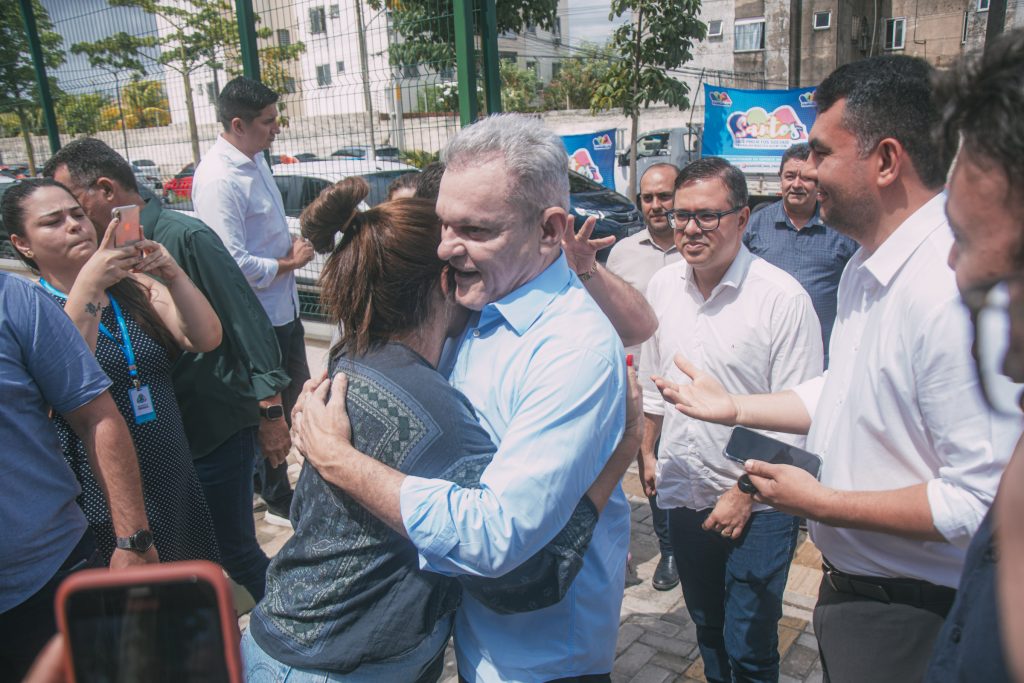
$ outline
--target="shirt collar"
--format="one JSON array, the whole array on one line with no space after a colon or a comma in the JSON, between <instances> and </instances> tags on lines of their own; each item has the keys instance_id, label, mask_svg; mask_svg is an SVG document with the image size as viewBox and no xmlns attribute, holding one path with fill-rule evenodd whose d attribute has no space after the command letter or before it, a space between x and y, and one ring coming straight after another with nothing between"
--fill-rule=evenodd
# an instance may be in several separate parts
<instances>
[{"instance_id":1,"label":"shirt collar","mask_svg":"<svg viewBox=\"0 0 1024 683\"><path fill-rule=\"evenodd\" d=\"M889 284L896 274L916 250L935 230L946 224L944 209L944 196L941 192L923 205L908 218L869 256L865 255L860 266L869 273L884 287Z\"/></svg>"},{"instance_id":2,"label":"shirt collar","mask_svg":"<svg viewBox=\"0 0 1024 683\"><path fill-rule=\"evenodd\" d=\"M649 227L645 227L639 234L640 235L639 243L649 245L663 253L670 253L676 249L674 244L670 245L668 249L662 249L652 237Z\"/></svg>"},{"instance_id":3,"label":"shirt collar","mask_svg":"<svg viewBox=\"0 0 1024 683\"><path fill-rule=\"evenodd\" d=\"M743 282L755 257L741 242L739 251L720 281L712 290L711 295L706 299L709 301L725 288L739 289ZM692 267L687 264L683 277L694 290L699 292L694 276Z\"/></svg>"},{"instance_id":4,"label":"shirt collar","mask_svg":"<svg viewBox=\"0 0 1024 683\"><path fill-rule=\"evenodd\" d=\"M154 239L155 226L158 222L163 209L160 200L156 198L152 198L147 200L140 213L140 221L141 221L145 238L150 240Z\"/></svg>"},{"instance_id":5,"label":"shirt collar","mask_svg":"<svg viewBox=\"0 0 1024 683\"><path fill-rule=\"evenodd\" d=\"M560 254L558 258L542 272L531 280L500 299L485 306L481 313L480 327L487 326L502 317L518 335L524 334L540 316L556 295L565 290L571 281L571 273L564 254Z\"/></svg>"},{"instance_id":6,"label":"shirt collar","mask_svg":"<svg viewBox=\"0 0 1024 683\"><path fill-rule=\"evenodd\" d=\"M779 200L777 206L776 227L784 227L798 232L794 224L785 209L784 200ZM818 227L824 230L825 226L820 217L820 203L816 203L815 210L811 217L801 230L805 230Z\"/></svg>"},{"instance_id":7,"label":"shirt collar","mask_svg":"<svg viewBox=\"0 0 1024 683\"><path fill-rule=\"evenodd\" d=\"M213 150L234 166L239 167L249 164L258 165L256 162L256 157L248 157L240 150L232 144L222 135L218 135L214 145ZM261 151L257 156L262 153Z\"/></svg>"}]
</instances>

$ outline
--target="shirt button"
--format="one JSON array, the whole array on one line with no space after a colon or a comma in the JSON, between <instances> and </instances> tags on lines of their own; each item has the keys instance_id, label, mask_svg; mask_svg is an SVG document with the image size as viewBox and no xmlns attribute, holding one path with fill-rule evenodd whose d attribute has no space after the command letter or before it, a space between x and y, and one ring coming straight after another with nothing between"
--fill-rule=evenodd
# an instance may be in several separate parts
<instances>
[{"instance_id":1,"label":"shirt button","mask_svg":"<svg viewBox=\"0 0 1024 683\"><path fill-rule=\"evenodd\" d=\"M960 627L954 627L951 631L950 637L953 643L960 643L962 633Z\"/></svg>"},{"instance_id":2,"label":"shirt button","mask_svg":"<svg viewBox=\"0 0 1024 683\"><path fill-rule=\"evenodd\" d=\"M472 336L478 338L480 335L480 333L479 329L474 329L472 334L474 335Z\"/></svg>"}]
</instances>

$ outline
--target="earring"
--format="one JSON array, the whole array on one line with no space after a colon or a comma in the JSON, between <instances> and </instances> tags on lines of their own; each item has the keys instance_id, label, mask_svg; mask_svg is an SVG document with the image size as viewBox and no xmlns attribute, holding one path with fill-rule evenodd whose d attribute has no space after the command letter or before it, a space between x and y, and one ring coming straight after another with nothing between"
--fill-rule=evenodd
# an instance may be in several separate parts
<instances>
[{"instance_id":1,"label":"earring","mask_svg":"<svg viewBox=\"0 0 1024 683\"><path fill-rule=\"evenodd\" d=\"M28 258L33 258L33 253L30 249L25 252L25 256Z\"/></svg>"}]
</instances>

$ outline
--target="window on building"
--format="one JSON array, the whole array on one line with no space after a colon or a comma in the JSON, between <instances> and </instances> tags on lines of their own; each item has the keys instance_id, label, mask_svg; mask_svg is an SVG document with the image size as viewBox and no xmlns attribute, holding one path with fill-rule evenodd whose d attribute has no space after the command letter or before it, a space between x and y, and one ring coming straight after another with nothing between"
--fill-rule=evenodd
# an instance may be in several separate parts
<instances>
[{"instance_id":1,"label":"window on building","mask_svg":"<svg viewBox=\"0 0 1024 683\"><path fill-rule=\"evenodd\" d=\"M827 10L825 11L818 11L813 14L813 30L826 30L831 28L831 10Z\"/></svg>"},{"instance_id":2,"label":"window on building","mask_svg":"<svg viewBox=\"0 0 1024 683\"><path fill-rule=\"evenodd\" d=\"M519 55L515 52L503 51L499 53L499 59L507 61L516 61Z\"/></svg>"},{"instance_id":3,"label":"window on building","mask_svg":"<svg viewBox=\"0 0 1024 683\"><path fill-rule=\"evenodd\" d=\"M765 49L765 21L763 17L758 18L744 19L735 21L735 44L734 48L735 52L756 51Z\"/></svg>"},{"instance_id":4,"label":"window on building","mask_svg":"<svg viewBox=\"0 0 1024 683\"><path fill-rule=\"evenodd\" d=\"M558 78L560 74L563 65L559 62L553 62L551 66L551 79L554 80Z\"/></svg>"},{"instance_id":5,"label":"window on building","mask_svg":"<svg viewBox=\"0 0 1024 683\"><path fill-rule=\"evenodd\" d=\"M317 65L316 70L317 84L322 87L330 85L332 81L330 66L325 64L326 65Z\"/></svg>"},{"instance_id":6,"label":"window on building","mask_svg":"<svg viewBox=\"0 0 1024 683\"><path fill-rule=\"evenodd\" d=\"M335 19L340 18L340 6L337 4L332 4L329 8L329 14L330 18Z\"/></svg>"},{"instance_id":7,"label":"window on building","mask_svg":"<svg viewBox=\"0 0 1024 683\"><path fill-rule=\"evenodd\" d=\"M525 61L525 69L533 71L536 75L538 71L537 62L533 60Z\"/></svg>"},{"instance_id":8,"label":"window on building","mask_svg":"<svg viewBox=\"0 0 1024 683\"><path fill-rule=\"evenodd\" d=\"M712 38L721 37L723 34L723 20L710 20L708 24L707 38Z\"/></svg>"},{"instance_id":9,"label":"window on building","mask_svg":"<svg viewBox=\"0 0 1024 683\"><path fill-rule=\"evenodd\" d=\"M336 72L340 74L345 72L345 62L343 61L337 61L336 64Z\"/></svg>"},{"instance_id":10,"label":"window on building","mask_svg":"<svg viewBox=\"0 0 1024 683\"><path fill-rule=\"evenodd\" d=\"M323 6L309 8L310 32L312 34L321 34L326 32L326 19L325 10Z\"/></svg>"},{"instance_id":11,"label":"window on building","mask_svg":"<svg viewBox=\"0 0 1024 683\"><path fill-rule=\"evenodd\" d=\"M903 49L905 45L905 18L890 18L885 20L884 49L889 50L896 50Z\"/></svg>"},{"instance_id":12,"label":"window on building","mask_svg":"<svg viewBox=\"0 0 1024 683\"><path fill-rule=\"evenodd\" d=\"M277 42L280 47L286 47L291 44L290 31L286 29L278 29L276 32Z\"/></svg>"},{"instance_id":13,"label":"window on building","mask_svg":"<svg viewBox=\"0 0 1024 683\"><path fill-rule=\"evenodd\" d=\"M990 8L990 0L978 0L977 5L977 11L981 12L982 11L988 11Z\"/></svg>"},{"instance_id":14,"label":"window on building","mask_svg":"<svg viewBox=\"0 0 1024 683\"><path fill-rule=\"evenodd\" d=\"M213 82L207 82L205 85L205 90L208 98L211 103L216 103L218 93L217 93L215 85Z\"/></svg>"},{"instance_id":15,"label":"window on building","mask_svg":"<svg viewBox=\"0 0 1024 683\"><path fill-rule=\"evenodd\" d=\"M284 81L284 88L285 92L289 94L293 94L297 92L296 83L295 79L291 77L286 77Z\"/></svg>"},{"instance_id":16,"label":"window on building","mask_svg":"<svg viewBox=\"0 0 1024 683\"><path fill-rule=\"evenodd\" d=\"M963 17L962 30L961 45L965 45L967 41L968 31L968 23L969 13L964 11Z\"/></svg>"}]
</instances>

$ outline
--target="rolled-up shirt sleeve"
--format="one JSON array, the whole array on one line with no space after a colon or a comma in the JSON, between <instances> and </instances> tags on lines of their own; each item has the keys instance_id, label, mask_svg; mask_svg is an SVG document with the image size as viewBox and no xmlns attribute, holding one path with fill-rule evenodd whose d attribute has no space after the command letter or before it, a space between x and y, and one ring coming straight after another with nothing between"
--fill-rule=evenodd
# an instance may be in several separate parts
<instances>
[{"instance_id":1,"label":"rolled-up shirt sleeve","mask_svg":"<svg viewBox=\"0 0 1024 683\"><path fill-rule=\"evenodd\" d=\"M791 389L803 403L812 422L815 416L815 412L819 402L828 372L827 370L819 376L798 384Z\"/></svg>"},{"instance_id":2,"label":"rolled-up shirt sleeve","mask_svg":"<svg viewBox=\"0 0 1024 683\"><path fill-rule=\"evenodd\" d=\"M245 219L245 205L242 199L243 191L234 180L228 177L210 179L203 178L205 187L201 188L196 187L193 191L194 206L197 216L217 234L251 286L255 289L264 289L272 283L278 274L278 259L256 256L246 248Z\"/></svg>"},{"instance_id":3,"label":"rolled-up shirt sleeve","mask_svg":"<svg viewBox=\"0 0 1024 683\"><path fill-rule=\"evenodd\" d=\"M966 312L958 300L952 299L935 311L919 336L913 356L921 413L935 448L938 476L927 482L927 495L935 529L953 545L966 548L992 503L1000 478L1022 429L1022 419L997 416L987 408L980 393L976 372L968 350L971 345L970 323Z\"/></svg>"},{"instance_id":4,"label":"rolled-up shirt sleeve","mask_svg":"<svg viewBox=\"0 0 1024 683\"><path fill-rule=\"evenodd\" d=\"M585 347L552 354L538 354L530 365L524 385L508 409L513 416L494 458L481 477L478 489L463 488L446 481L408 477L401 487L401 509L406 530L421 556L421 566L439 573L502 576L535 554L565 526L580 499L599 474L624 431L625 407L625 370Z\"/></svg>"}]
</instances>

